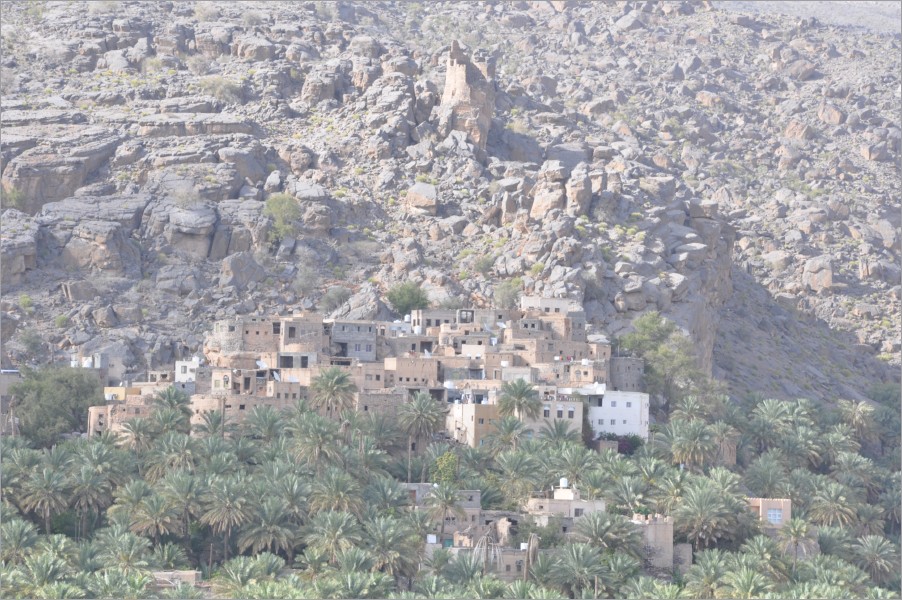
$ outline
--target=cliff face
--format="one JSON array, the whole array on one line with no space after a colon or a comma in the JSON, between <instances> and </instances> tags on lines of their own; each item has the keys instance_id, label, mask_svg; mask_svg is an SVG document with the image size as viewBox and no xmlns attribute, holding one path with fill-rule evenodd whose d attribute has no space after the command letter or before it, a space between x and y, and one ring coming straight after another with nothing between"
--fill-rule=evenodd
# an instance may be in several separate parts
<instances>
[{"instance_id":1,"label":"cliff face","mask_svg":"<svg viewBox=\"0 0 902 600\"><path fill-rule=\"evenodd\" d=\"M254 8L225 2L206 12L180 3L120 3L115 15L102 3L76 14L63 3L48 2L41 16L14 3L2 12L4 32L22 32L1 66L3 139L0 148L4 210L0 243L3 333L14 359L25 359L23 332L36 331L60 354L113 348L136 370L198 352L208 323L238 314L263 314L326 306L355 319L387 314L384 292L404 280L419 284L435 303L490 305L504 282L530 294L571 297L583 303L594 326L611 336L626 333L638 314L659 309L692 336L702 369L727 379L738 394L760 387L783 397L857 395L899 363L900 217L896 188L902 133L898 126L899 78L898 40L772 16L731 16L695 3L445 3L422 10L403 4L266 3ZM793 376L813 378L810 389L791 384Z\"/></svg>"}]
</instances>

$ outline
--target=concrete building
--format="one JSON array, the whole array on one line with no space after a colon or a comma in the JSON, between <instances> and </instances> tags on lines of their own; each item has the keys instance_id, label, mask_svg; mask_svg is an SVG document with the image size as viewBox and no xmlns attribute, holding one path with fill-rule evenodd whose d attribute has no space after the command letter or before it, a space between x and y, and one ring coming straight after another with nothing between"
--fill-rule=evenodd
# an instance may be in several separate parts
<instances>
[{"instance_id":1,"label":"concrete building","mask_svg":"<svg viewBox=\"0 0 902 600\"><path fill-rule=\"evenodd\" d=\"M188 395L195 393L196 385L197 371L200 367L201 361L199 357L195 356L191 360L175 361L175 387L179 390Z\"/></svg>"},{"instance_id":2,"label":"concrete building","mask_svg":"<svg viewBox=\"0 0 902 600\"><path fill-rule=\"evenodd\" d=\"M765 532L774 533L792 518L792 504L791 499L761 498L747 498L749 508L756 514L763 525Z\"/></svg>"},{"instance_id":3,"label":"concrete building","mask_svg":"<svg viewBox=\"0 0 902 600\"><path fill-rule=\"evenodd\" d=\"M536 518L536 522L546 526L548 517L562 517L566 519L577 519L585 515L605 511L605 501L601 499L587 500L582 499L579 491L575 486L570 486L566 479L562 478L559 486L554 488L550 495L546 492L535 494L527 500L525 508L526 512Z\"/></svg>"},{"instance_id":4,"label":"concrete building","mask_svg":"<svg viewBox=\"0 0 902 600\"><path fill-rule=\"evenodd\" d=\"M617 435L636 435L647 440L649 433L649 395L644 393L608 390L605 384L596 384L577 388L564 388L560 389L560 394L577 394L585 399L589 412L588 419L595 434L609 433Z\"/></svg>"},{"instance_id":5,"label":"concrete building","mask_svg":"<svg viewBox=\"0 0 902 600\"><path fill-rule=\"evenodd\" d=\"M627 357L611 357L610 362L610 382L612 390L617 391L624 391L641 392L643 388L644 361L642 359Z\"/></svg>"},{"instance_id":6,"label":"concrete building","mask_svg":"<svg viewBox=\"0 0 902 600\"><path fill-rule=\"evenodd\" d=\"M672 571L674 562L673 525L673 520L671 516L634 514L631 522L641 529L645 544L645 561L651 568Z\"/></svg>"}]
</instances>

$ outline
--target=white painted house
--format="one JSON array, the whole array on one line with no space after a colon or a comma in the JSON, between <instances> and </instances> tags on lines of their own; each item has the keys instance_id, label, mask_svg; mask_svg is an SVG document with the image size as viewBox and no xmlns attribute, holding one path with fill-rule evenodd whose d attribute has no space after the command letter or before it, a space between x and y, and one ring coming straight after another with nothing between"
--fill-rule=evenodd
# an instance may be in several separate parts
<instances>
[{"instance_id":1,"label":"white painted house","mask_svg":"<svg viewBox=\"0 0 902 600\"><path fill-rule=\"evenodd\" d=\"M641 392L607 390L606 385L602 383L596 383L577 388L559 388L558 393L565 396L579 394L587 401L589 422L595 434L608 433L619 435L635 434L647 441L649 433L649 395Z\"/></svg>"}]
</instances>

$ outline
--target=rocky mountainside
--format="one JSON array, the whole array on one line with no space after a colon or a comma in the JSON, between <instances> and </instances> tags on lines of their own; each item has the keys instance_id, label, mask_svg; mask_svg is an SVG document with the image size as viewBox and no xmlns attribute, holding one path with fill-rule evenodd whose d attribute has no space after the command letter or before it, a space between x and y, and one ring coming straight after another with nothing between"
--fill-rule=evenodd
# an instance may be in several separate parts
<instances>
[{"instance_id":1,"label":"rocky mountainside","mask_svg":"<svg viewBox=\"0 0 902 600\"><path fill-rule=\"evenodd\" d=\"M875 382L898 377L900 354L900 69L900 36L841 29L809 19L721 11L701 2L326 3L268 2L4 2L0 166L4 191L2 225L3 342L13 359L26 359L36 331L59 353L112 351L137 372L197 352L210 321L233 314L266 313L323 306L323 293L339 285L352 293L333 313L352 318L386 317L385 290L404 280L421 284L435 303L489 305L499 284L512 281L527 293L577 298L598 330L617 336L643 311L660 310L693 337L701 367L728 382L736 395L755 390L779 397L858 398ZM290 195L297 214L282 215L270 199Z\"/></svg>"}]
</instances>

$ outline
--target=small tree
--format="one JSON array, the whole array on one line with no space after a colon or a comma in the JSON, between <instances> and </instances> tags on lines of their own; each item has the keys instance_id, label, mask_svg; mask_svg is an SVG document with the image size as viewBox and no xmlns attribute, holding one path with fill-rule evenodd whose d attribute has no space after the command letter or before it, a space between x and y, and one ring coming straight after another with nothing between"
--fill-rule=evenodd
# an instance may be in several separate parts
<instances>
[{"instance_id":1,"label":"small tree","mask_svg":"<svg viewBox=\"0 0 902 600\"><path fill-rule=\"evenodd\" d=\"M319 303L321 309L327 312L331 312L344 304L351 297L352 293L350 289L339 286L330 287L322 297Z\"/></svg>"},{"instance_id":2,"label":"small tree","mask_svg":"<svg viewBox=\"0 0 902 600\"><path fill-rule=\"evenodd\" d=\"M405 282L391 288L386 296L393 309L401 315L409 314L413 310L427 308L430 304L428 296L425 291L416 284L412 282Z\"/></svg>"},{"instance_id":3,"label":"small tree","mask_svg":"<svg viewBox=\"0 0 902 600\"><path fill-rule=\"evenodd\" d=\"M272 219L273 225L271 236L272 241L278 242L285 238L294 236L296 232L295 222L300 216L300 209L296 200L291 196L287 194L273 194L267 199L264 214Z\"/></svg>"},{"instance_id":4,"label":"small tree","mask_svg":"<svg viewBox=\"0 0 902 600\"><path fill-rule=\"evenodd\" d=\"M503 282L499 284L495 287L494 296L495 305L499 308L506 309L511 309L516 308L520 298L522 285L522 281L519 277Z\"/></svg>"}]
</instances>

